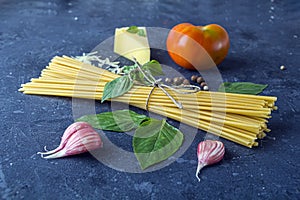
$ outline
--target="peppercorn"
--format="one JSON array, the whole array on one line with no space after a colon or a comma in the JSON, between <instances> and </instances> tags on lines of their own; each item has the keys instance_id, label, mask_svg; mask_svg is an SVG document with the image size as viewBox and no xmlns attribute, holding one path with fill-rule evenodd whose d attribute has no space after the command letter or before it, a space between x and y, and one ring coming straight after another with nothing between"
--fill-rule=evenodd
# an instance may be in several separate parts
<instances>
[{"instance_id":1,"label":"peppercorn","mask_svg":"<svg viewBox=\"0 0 300 200\"><path fill-rule=\"evenodd\" d=\"M197 79L197 83L200 84L202 84L200 83L204 81L203 77L198 77Z\"/></svg>"},{"instance_id":2,"label":"peppercorn","mask_svg":"<svg viewBox=\"0 0 300 200\"><path fill-rule=\"evenodd\" d=\"M203 90L208 91L209 89L207 85L206 84L203 88Z\"/></svg>"},{"instance_id":3,"label":"peppercorn","mask_svg":"<svg viewBox=\"0 0 300 200\"><path fill-rule=\"evenodd\" d=\"M173 84L175 85L179 85L182 84L183 80L183 77L175 77L173 80Z\"/></svg>"},{"instance_id":4,"label":"peppercorn","mask_svg":"<svg viewBox=\"0 0 300 200\"><path fill-rule=\"evenodd\" d=\"M183 77L179 77L180 81L184 82L183 81L186 79Z\"/></svg>"},{"instance_id":5,"label":"peppercorn","mask_svg":"<svg viewBox=\"0 0 300 200\"><path fill-rule=\"evenodd\" d=\"M188 79L184 79L183 84L184 85L190 85L190 83Z\"/></svg>"},{"instance_id":6,"label":"peppercorn","mask_svg":"<svg viewBox=\"0 0 300 200\"><path fill-rule=\"evenodd\" d=\"M192 75L191 77L191 81L196 82L198 77L197 75Z\"/></svg>"},{"instance_id":7,"label":"peppercorn","mask_svg":"<svg viewBox=\"0 0 300 200\"><path fill-rule=\"evenodd\" d=\"M165 78L165 83L171 83L172 81L172 79L170 78Z\"/></svg>"},{"instance_id":8,"label":"peppercorn","mask_svg":"<svg viewBox=\"0 0 300 200\"><path fill-rule=\"evenodd\" d=\"M206 82L201 82L200 86L203 87L207 85Z\"/></svg>"}]
</instances>

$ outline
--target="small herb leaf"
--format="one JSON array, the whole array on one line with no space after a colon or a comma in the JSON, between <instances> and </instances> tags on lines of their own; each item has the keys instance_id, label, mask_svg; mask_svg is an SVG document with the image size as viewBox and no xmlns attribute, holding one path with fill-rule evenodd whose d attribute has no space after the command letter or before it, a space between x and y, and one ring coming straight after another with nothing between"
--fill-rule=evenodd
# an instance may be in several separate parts
<instances>
[{"instance_id":1,"label":"small herb leaf","mask_svg":"<svg viewBox=\"0 0 300 200\"><path fill-rule=\"evenodd\" d=\"M166 159L175 153L179 149L182 144L183 140L183 134L176 128L167 123L165 119L163 120L150 119L143 122L136 130L133 139L133 149L142 169L145 169L153 165Z\"/></svg>"},{"instance_id":2,"label":"small herb leaf","mask_svg":"<svg viewBox=\"0 0 300 200\"><path fill-rule=\"evenodd\" d=\"M136 26L130 26L126 31L130 33L137 34L140 36L145 37L146 37L146 33L145 33L144 29L140 29Z\"/></svg>"},{"instance_id":3,"label":"small herb leaf","mask_svg":"<svg viewBox=\"0 0 300 200\"><path fill-rule=\"evenodd\" d=\"M162 72L162 67L159 62L155 60L152 60L146 63L142 66L142 70L148 71L149 72L154 76L164 75L163 70Z\"/></svg>"},{"instance_id":4,"label":"small herb leaf","mask_svg":"<svg viewBox=\"0 0 300 200\"><path fill-rule=\"evenodd\" d=\"M133 84L133 83L128 76L121 76L107 83L106 84L104 88L103 94L101 102L103 102L108 99L120 96L127 92L132 88Z\"/></svg>"},{"instance_id":5,"label":"small herb leaf","mask_svg":"<svg viewBox=\"0 0 300 200\"><path fill-rule=\"evenodd\" d=\"M146 37L145 31L143 29L139 29L137 33L139 36Z\"/></svg>"},{"instance_id":6,"label":"small herb leaf","mask_svg":"<svg viewBox=\"0 0 300 200\"><path fill-rule=\"evenodd\" d=\"M139 71L137 70L132 70L130 73L131 78L136 81L143 83L144 79L144 75Z\"/></svg>"},{"instance_id":7,"label":"small herb leaf","mask_svg":"<svg viewBox=\"0 0 300 200\"><path fill-rule=\"evenodd\" d=\"M127 32L132 33L138 33L139 30L137 26L130 26L127 30Z\"/></svg>"},{"instance_id":8,"label":"small herb leaf","mask_svg":"<svg viewBox=\"0 0 300 200\"><path fill-rule=\"evenodd\" d=\"M256 84L249 82L232 82L234 83L227 82L223 82L225 83L221 84L218 90L220 92L236 93L243 94L258 94L262 92L268 85L260 84Z\"/></svg>"},{"instance_id":9,"label":"small herb leaf","mask_svg":"<svg viewBox=\"0 0 300 200\"><path fill-rule=\"evenodd\" d=\"M133 111L129 110L117 110L119 111L107 112L102 113L95 115L86 115L81 117L76 120L78 122L80 121L89 123L93 128L110 131L120 132L124 132L129 131L136 128L143 122L149 119L147 116L139 114Z\"/></svg>"}]
</instances>

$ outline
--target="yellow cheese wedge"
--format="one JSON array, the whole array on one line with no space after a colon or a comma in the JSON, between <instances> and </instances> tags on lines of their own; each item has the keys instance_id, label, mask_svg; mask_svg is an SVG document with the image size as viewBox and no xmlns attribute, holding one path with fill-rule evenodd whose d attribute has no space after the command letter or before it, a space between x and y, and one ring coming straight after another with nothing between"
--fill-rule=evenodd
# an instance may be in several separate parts
<instances>
[{"instance_id":1,"label":"yellow cheese wedge","mask_svg":"<svg viewBox=\"0 0 300 200\"><path fill-rule=\"evenodd\" d=\"M141 64L145 64L145 63L150 61L150 49L147 36L146 29L145 27L138 27L138 29L140 29L144 30L145 36L141 36L136 33L131 33L127 32L128 27L124 27L122 28L117 28L115 29L114 48L114 52L133 61L133 57Z\"/></svg>"}]
</instances>

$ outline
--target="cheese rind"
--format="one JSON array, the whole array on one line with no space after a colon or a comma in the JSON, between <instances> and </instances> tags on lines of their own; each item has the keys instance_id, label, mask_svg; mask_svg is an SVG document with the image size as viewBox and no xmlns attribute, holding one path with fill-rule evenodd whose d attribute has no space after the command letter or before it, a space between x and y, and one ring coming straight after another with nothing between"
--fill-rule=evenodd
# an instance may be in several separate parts
<instances>
[{"instance_id":1,"label":"cheese rind","mask_svg":"<svg viewBox=\"0 0 300 200\"><path fill-rule=\"evenodd\" d=\"M115 30L114 45L114 52L128 59L133 61L133 58L137 58L135 59L141 64L145 64L145 63L150 61L150 49L147 36L146 28L144 27L137 27L140 29L144 30L146 37L145 36L141 36L135 33L130 33L126 31L129 27L125 27L121 28L116 28Z\"/></svg>"}]
</instances>

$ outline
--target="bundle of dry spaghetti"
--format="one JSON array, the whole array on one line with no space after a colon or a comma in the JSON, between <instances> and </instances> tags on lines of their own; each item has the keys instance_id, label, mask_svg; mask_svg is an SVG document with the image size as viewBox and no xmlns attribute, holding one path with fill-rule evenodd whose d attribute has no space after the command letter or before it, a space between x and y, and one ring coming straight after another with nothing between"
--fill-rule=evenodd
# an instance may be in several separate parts
<instances>
[{"instance_id":1,"label":"bundle of dry spaghetti","mask_svg":"<svg viewBox=\"0 0 300 200\"><path fill-rule=\"evenodd\" d=\"M121 97L113 98L113 101L123 102L168 117L232 141L245 146L250 147L258 145L257 139L260 139L266 136L266 132L270 131L266 126L272 110L276 109L275 103L276 97L237 94L205 91L200 91L196 93L186 94L177 93L167 88L166 89L171 96L183 105L183 109L179 109L163 91L158 88L155 88L147 104L147 99L153 87L141 86L134 86L131 90ZM31 79L31 82L22 85L21 91L26 94L49 95L80 98L96 99L100 100L102 96L105 84L120 76L108 71L76 60L66 56L61 57L54 57L48 66L42 72L40 77Z\"/></svg>"}]
</instances>

